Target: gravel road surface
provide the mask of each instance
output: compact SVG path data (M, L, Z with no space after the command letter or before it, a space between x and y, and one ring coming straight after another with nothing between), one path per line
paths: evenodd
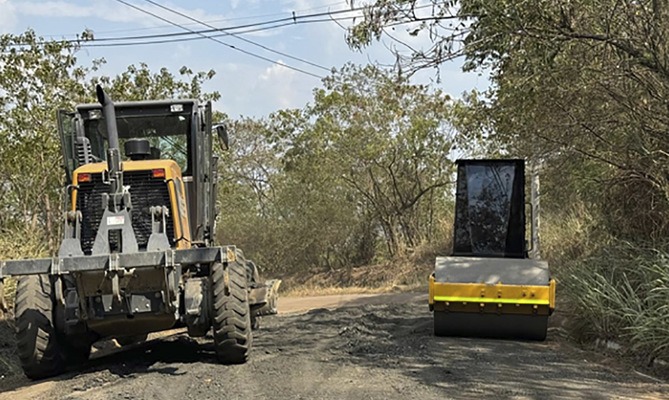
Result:
M595 353L578 350L562 337L560 329L553 327L544 343L514 341L447 338L437 338L432 335L432 317L427 308L426 295L404 294L329 296L280 300L280 315L263 318L261 330L256 331L251 361L244 365L228 366L217 364L210 338L194 340L181 333L172 332L128 349L107 349L96 352L84 367L51 380L31 382L24 378L0 379L0 399L222 399L465 399L482 398L507 399L646 399L669 398L669 384L644 375Z

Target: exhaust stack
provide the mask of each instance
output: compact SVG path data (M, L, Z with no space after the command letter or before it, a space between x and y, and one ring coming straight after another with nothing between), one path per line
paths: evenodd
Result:
M107 159L109 178L111 186L110 194L113 200L115 211L119 211L119 200L123 195L123 175L121 170L120 153L120 149L114 104L111 98L106 94L104 90L100 85L96 85L96 93L98 101L103 107L103 113L106 124L108 139Z

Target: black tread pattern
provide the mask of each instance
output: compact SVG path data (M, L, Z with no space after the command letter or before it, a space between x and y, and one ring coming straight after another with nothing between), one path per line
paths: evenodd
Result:
M51 283L47 275L28 275L20 277L17 288L15 304L16 336L20 361L26 376L32 379L39 379L59 374L64 370L65 363L56 338L56 332L53 321L53 305L51 297Z
M246 267L243 262L231 262L225 267L219 263L213 264L211 270L212 284L213 324L215 348L219 361L226 364L238 364L245 363L248 359L252 344L251 314L248 299ZM228 277L229 287L226 287L226 272Z

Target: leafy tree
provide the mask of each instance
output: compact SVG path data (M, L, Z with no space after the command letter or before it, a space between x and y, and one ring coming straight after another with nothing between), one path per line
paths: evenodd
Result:
M366 210L382 230L387 241L389 255L394 256L405 246L414 247L429 236L436 199L443 197L444 187L450 183L450 163L448 155L453 143L452 129L449 124L450 98L439 91L431 91L424 85L412 85L372 66L358 67L348 65L324 81L324 89L316 91L314 104L308 112L315 121L314 127L293 150L297 158L313 149L326 152L336 162L330 167L338 171L340 181L356 195L357 202ZM288 153L289 162L293 154Z
M349 39L354 46L364 45L395 23L409 24L413 34L432 34L434 47L412 52L404 59L415 68L438 65L444 60L461 55L465 56L465 69L485 69L491 74L492 86L485 99L478 98L471 105L486 116L482 125L470 124L464 134L486 136L490 147L502 148L515 155L547 158L552 166L579 165L581 173L569 180L573 189L582 191L582 199L600 205L610 218L611 225L625 236L635 237L639 235L661 237L667 233L667 224L659 223L669 210L669 190L666 135L669 119L665 103L669 90L668 29L665 20L669 7L665 2L612 0L597 2L583 0L566 2L540 1L533 2L462 0L458 1L434 1L429 17L420 17L419 3L415 1L378 1L364 22L354 28ZM620 207L612 212L603 198L616 199ZM554 167L548 177L561 175L561 171ZM451 15L458 17L460 23L449 25ZM638 196L627 196L634 191Z
M254 250L275 269L302 269L320 266L333 268L367 264L385 256L392 257L402 254L404 250L434 239L435 229L450 197L448 187L452 170L448 155L454 140L450 124L452 104L448 96L421 85L412 85L376 68L347 65L324 80L324 88L314 91L314 103L302 110L282 110L262 121L236 121L234 150L223 161L222 203L231 202L246 210L238 215L223 213L223 234Z
M76 47L68 43L56 42L43 43L43 39L29 31L20 35L0 35L0 144L0 184L3 188L3 195L0 199L0 227L5 235L11 232L20 237L27 238L36 236L42 240L46 239L49 232L55 232L60 222L60 192L58 183L62 181L60 148L55 119L56 111L86 97L84 79L89 70L76 64Z
M194 73L186 67L180 70L180 78L163 69L158 73L152 73L145 64L133 65L117 77L93 77L104 60L96 60L89 66L78 65L76 55L79 45L68 42L46 41L31 30L19 35L0 35L0 144L0 186L4 195L0 198L0 233L7 237L14 237L23 242L30 240L35 243L33 253L45 253L44 242L53 250L59 242L63 201L63 184L62 159L57 130L56 112L60 109L71 109L78 103L94 101L94 84L99 82L108 87L117 101L152 98L188 97L217 100L219 93L203 93L202 84L214 75L214 71ZM90 39L90 33L82 34L82 40ZM1 253L10 251L0 248ZM8 241L7 248L13 247ZM24 252L21 256L31 256Z

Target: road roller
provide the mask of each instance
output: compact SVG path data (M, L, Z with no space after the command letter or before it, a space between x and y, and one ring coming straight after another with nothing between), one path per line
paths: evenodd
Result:
M456 160L457 173L452 255L436 258L434 271L429 278L429 307L434 315L434 332L436 336L452 336L540 340L546 339L548 319L554 310L556 284L550 273L547 262L539 259L538 242L538 179L533 172L531 183L531 204L526 204L525 160L520 159L499 160ZM530 210L530 230L526 229L526 209Z

